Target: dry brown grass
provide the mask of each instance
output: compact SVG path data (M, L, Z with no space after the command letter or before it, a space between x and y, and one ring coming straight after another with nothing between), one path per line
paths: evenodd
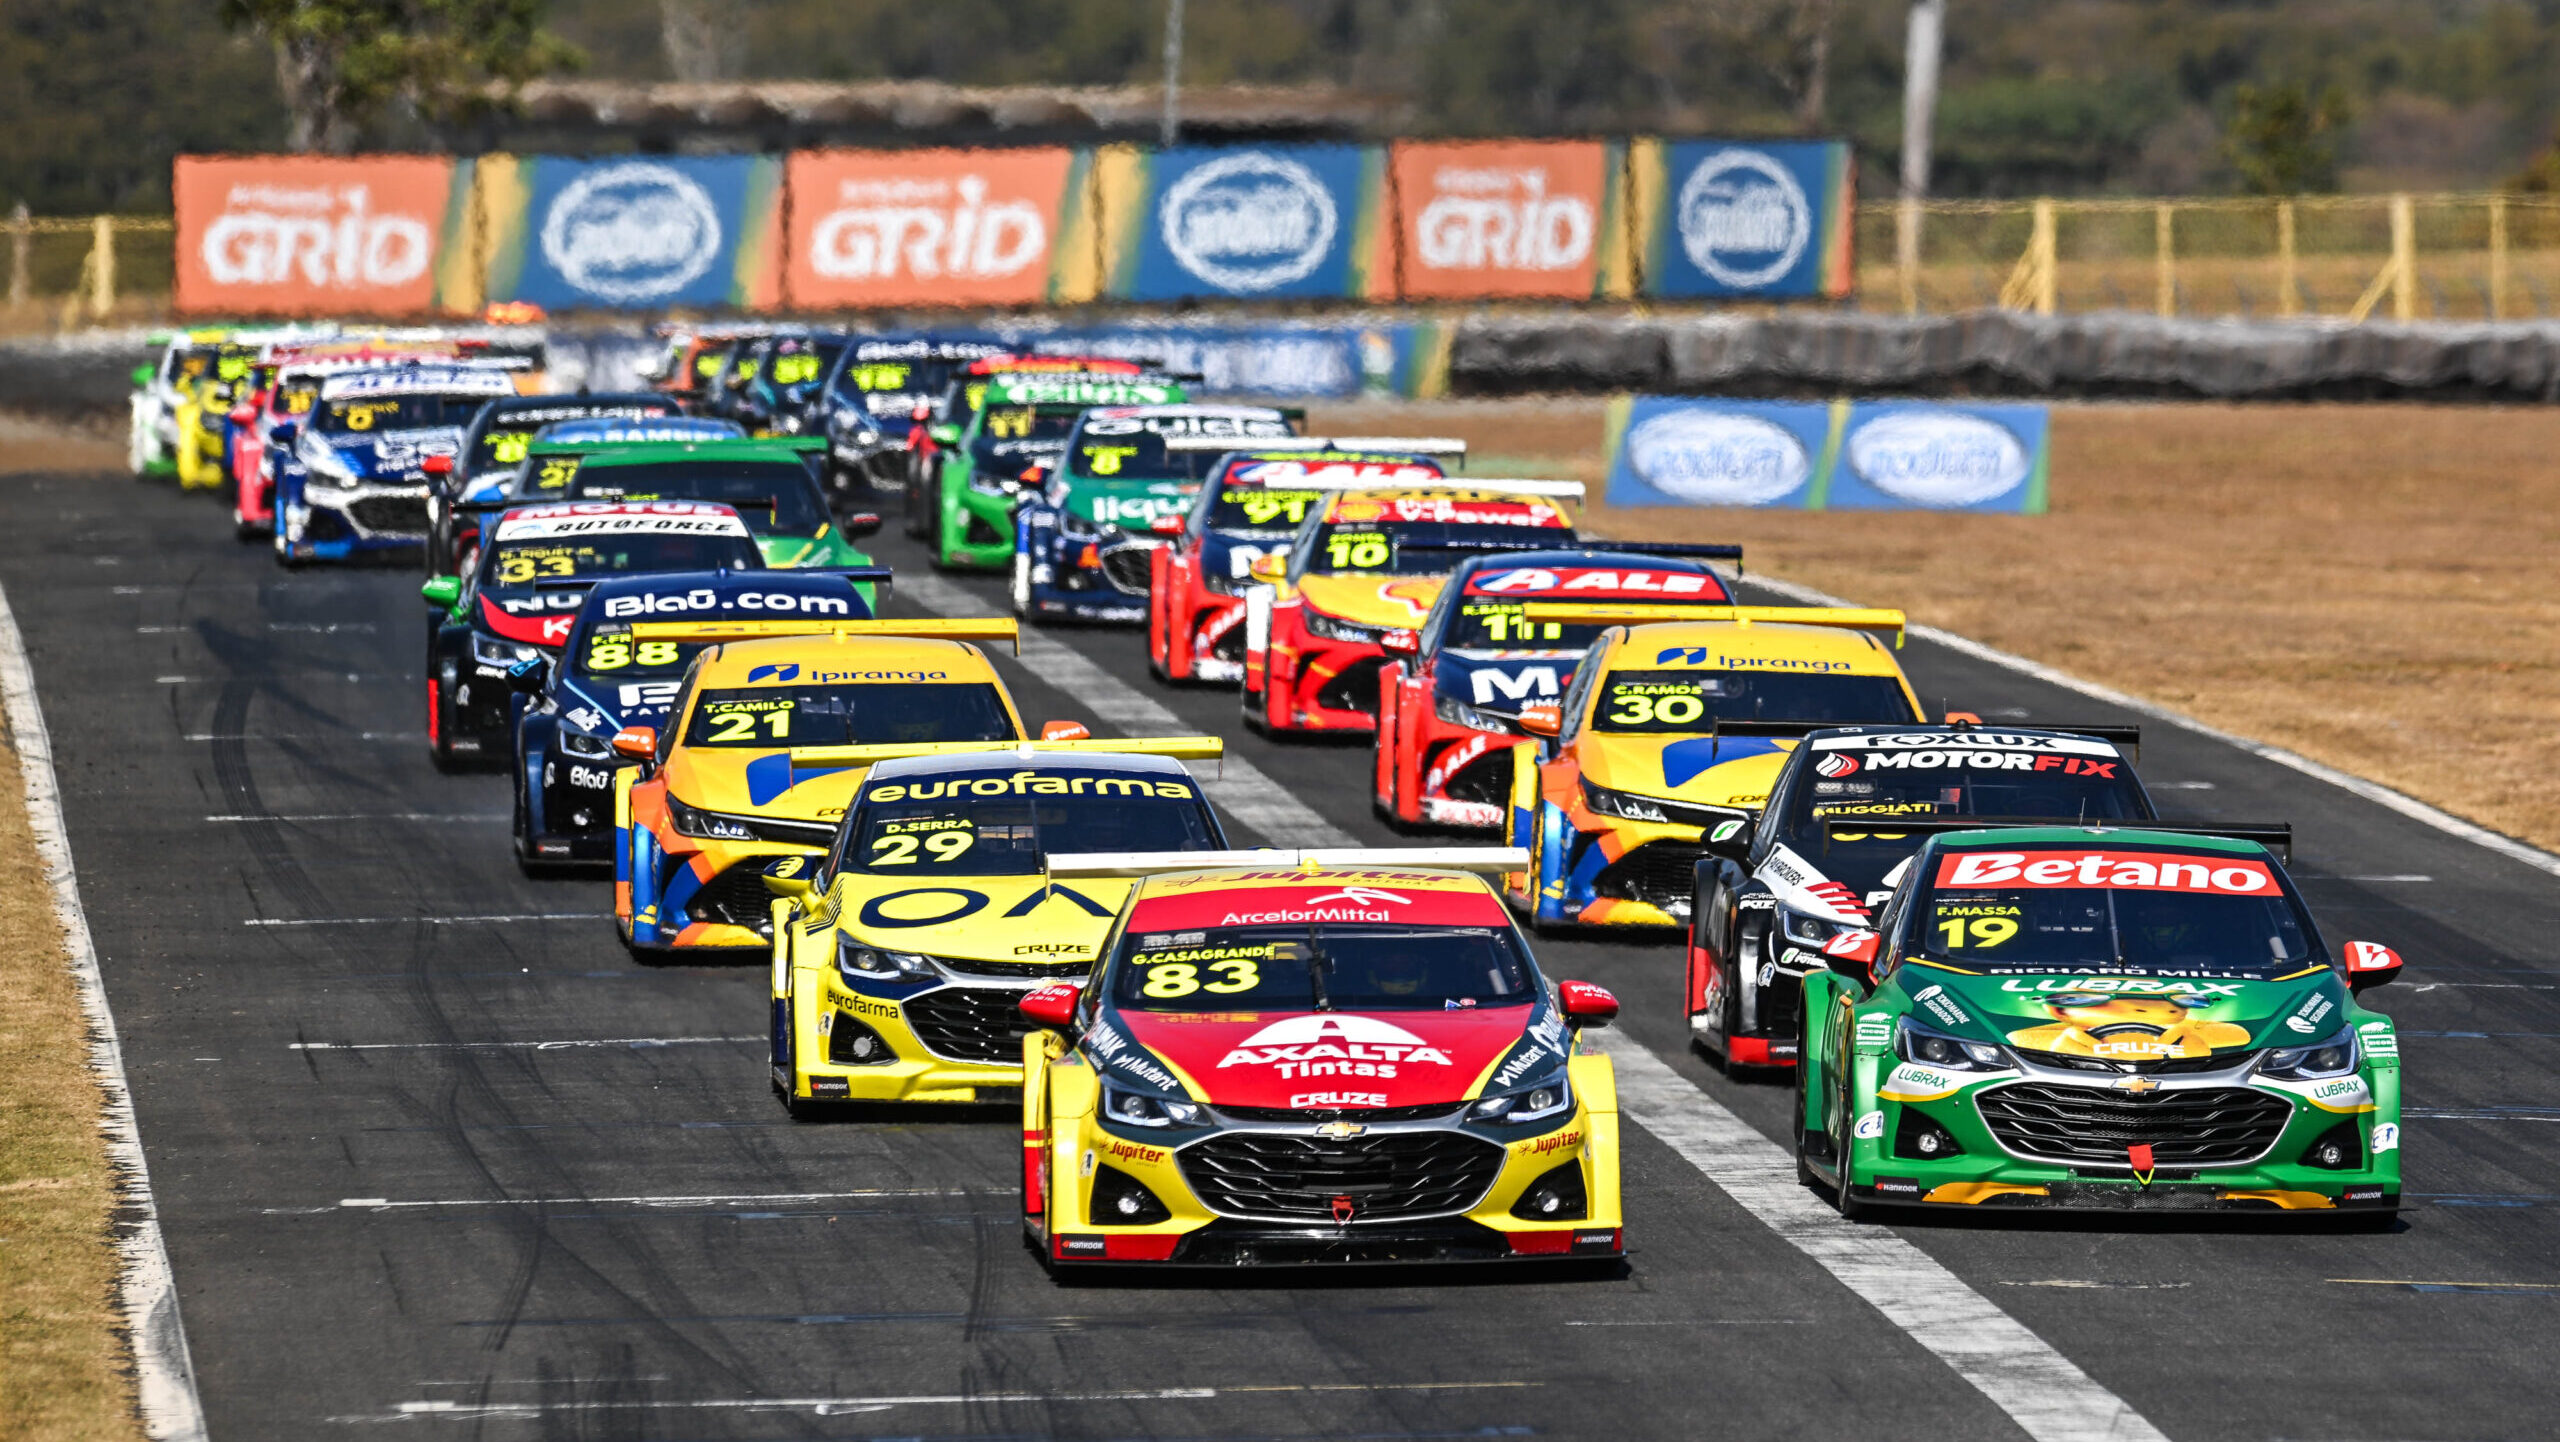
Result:
M1593 509L1595 529L1667 540L1739 540L1752 567L1976 638L2369 777L2543 846L2560 846L2560 604L2548 576L2560 548L2560 411L2371 405L2057 407L2054 421L2051 514L2044 516ZM1324 425L1451 430L1478 442L1477 470L1494 458L1597 480L1601 419L1597 402L1526 401L1362 408L1318 417Z
M0 1079L0 1279L0 1437L17 1442L125 1442L141 1437L132 1393L129 1355L115 1306L116 1260L110 1229L114 1191L99 1128L101 1097L87 1070L87 1033L46 881L28 826L17 751L0 739ZM110 445L103 463L78 449L98 443L28 436L0 426L0 472L80 464L121 464L121 450Z

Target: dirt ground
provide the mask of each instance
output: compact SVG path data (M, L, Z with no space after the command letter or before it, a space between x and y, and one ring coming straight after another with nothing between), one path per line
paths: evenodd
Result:
M2560 410L2378 405L2241 406L2183 404L2057 406L2053 419L2051 512L2044 516L1591 508L1592 526L1604 534L1745 543L1750 570L1802 582L1864 604L1901 606L1914 618L2177 708L2212 724L2304 753L2549 848L2560 839L2560 601L2550 577L2560 553ZM1317 426L1466 435L1477 447L1471 467L1600 478L1601 406L1595 401L1527 400L1327 410Z

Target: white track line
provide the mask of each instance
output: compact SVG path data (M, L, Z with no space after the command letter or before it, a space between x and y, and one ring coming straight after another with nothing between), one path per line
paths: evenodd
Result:
M760 1034L735 1036L633 1037L553 1040L372 1043L302 1042L288 1044L287 1049L310 1052L466 1050L503 1049L560 1050L627 1047L638 1048L699 1044L723 1044L765 1042L770 1038Z
M511 817L499 814L371 813L331 813L327 814L214 814L203 817L206 823L254 823L269 822L291 824L382 822L409 824L510 824Z
M2216 728L2187 715L1957 634L1927 626L1911 625L1909 635L2214 740L2327 783L2394 812L2548 874L2560 876L2560 857L2442 810L2399 791L2337 769L2291 751ZM1854 604L1807 586L1759 575L1745 581L1806 604L1844 607Z
M1047 684L1087 706L1105 724L1131 736L1191 734L1199 729L1068 645L1025 625L1021 635L1021 657L1027 669ZM1355 846L1356 839L1329 822L1242 757L1230 754L1200 777L1204 789L1224 813L1277 846ZM944 616L983 615L993 609L975 594L932 574L901 574L895 583L895 595Z
M1846 1223L1796 1180L1792 1157L1640 1045L1620 1039L1608 1049L1615 1067L1621 1112L1665 1142L1747 1211L1821 1266L1984 1394L2037 1442L2165 1442L2164 1435L2120 1398L2090 1378L2067 1358L1931 1257L1883 1226Z
M4 592L0 594L0 700L19 756L31 830L48 879L87 1021L91 1069L103 1096L101 1123L111 1164L118 1172L120 1297L134 1352L138 1401L147 1433L159 1442L203 1442L206 1426L179 1310L179 1301L142 1146L116 1028L78 887L47 730L27 652Z
M612 918L613 913L530 913L439 916L397 916L330 918L253 918L244 920L243 926L272 928L353 925L414 924L438 925L503 924L555 921L589 921Z
M633 1196L451 1199L439 1200L395 1200L379 1198L346 1198L335 1203L339 1209L376 1211L427 1208L474 1208L508 1206L534 1206L539 1207L612 1204L674 1208L725 1205L804 1203L866 1199L970 1196L967 1189L940 1188L936 1189L871 1189L842 1191L770 1194L638 1195Z
M1523 1390L1544 1385L1527 1380L1465 1382L1290 1384L1114 1390L1054 1393L990 1392L813 1397L723 1398L688 1400L604 1399L470 1404L438 1399L399 1403L391 1413L328 1418L339 1423L406 1422L420 1420L484 1421L492 1419L525 1420L566 1413L807 1412L820 1416L875 1412L901 1407L975 1407L988 1404L1074 1404L1213 1400L1223 1397L1499 1390Z

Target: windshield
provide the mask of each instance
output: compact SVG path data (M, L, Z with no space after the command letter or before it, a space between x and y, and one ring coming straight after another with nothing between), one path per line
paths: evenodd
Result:
M1360 574L1437 575L1449 573L1469 551L1481 548L1519 548L1532 544L1544 548L1571 544L1573 532L1559 524L1536 527L1508 524L1417 522L1333 521L1317 526L1302 574Z
M688 747L783 747L1014 740L1018 734L995 685L986 682L928 683L900 682L765 686L703 690L683 736Z
M843 348L841 343L786 342L766 363L766 381L778 389L814 383L824 375Z
M574 670L590 677L620 681L679 678L698 653L712 642L703 641L633 640L630 623L599 623L572 644Z
M445 427L459 428L468 425L488 401L488 396L401 395L347 398L323 403L318 409L316 428L324 434L335 434Z
M1603 677L1599 702L1593 714L1593 727L1602 732L1640 734L1679 734L1707 732L1710 721L1803 721L1847 724L1919 721L1896 677L1771 671L1620 670Z
M1270 438L1290 435L1288 424L1277 418L1178 416L1119 418L1088 415L1070 443L1065 468L1071 476L1109 481L1194 480L1204 477L1219 458L1220 452L1166 450L1167 436L1214 436L1244 438Z
M468 475L520 465L538 434L544 439L598 439L573 423L601 419L625 420L672 417L676 411L672 402L660 405L622 403L608 407L553 405L492 415L485 430L473 441L466 465ZM722 433L736 434L734 427L722 427ZM582 432L574 435L563 434L564 429ZM554 429L566 421L571 426Z
M2265 857L2225 852L2190 852L2114 846L1942 850L1912 912L1906 940L1912 952L1972 969L1996 971L2083 971L2173 976L2198 974L2264 979L2301 970L2319 961L2309 921Z
M2052 752L1952 746L1853 749L1819 741L1790 801L1783 836L1798 851L1813 856L1818 849L1907 853L1917 844L1909 833L1830 833L1826 821L1917 817L2048 817L2084 820L2139 820L2151 814L2130 766L2110 746L2071 742L2092 754L2065 755Z
M750 461L703 459L640 464L580 466L565 483L566 499L639 501L690 500L738 504L741 520L756 534L814 535L829 523L825 504L806 466L798 461ZM746 503L772 501L771 508Z
M614 574L760 567L761 561L751 539L743 536L715 534L626 534L578 540L539 538L498 543L488 558L479 583L483 591L531 590L541 580L591 579Z
M875 417L910 418L916 401L929 400L941 394L954 370L966 361L925 359L921 360L870 360L850 362L838 375L832 389L835 394L857 396L864 412Z
M279 386L271 394L268 407L270 415L278 417L299 417L307 415L316 403L319 390L317 382L295 382Z
M1054 453L1070 433L1082 411L1080 407L1042 406L1007 406L987 411L971 448L973 459L981 466L1023 456Z
M1526 1005L1535 997L1535 974L1509 928L1374 927L1300 924L1143 933L1126 937L1119 951L1112 1000L1123 1009L1184 1012L1461 1010L1470 1008Z
M1445 649L1463 651L1535 650L1585 652L1610 623L1531 620L1525 614L1526 601L1468 598L1457 601L1439 645ZM1729 605L1720 597L1698 602L1702 605ZM1663 604L1658 595L1640 598L1647 604ZM1580 599L1638 600L1632 597L1585 598Z
M1018 768L969 776L902 778L870 785L845 837L834 868L891 875L988 876L1038 873L1045 851L1209 851L1222 844L1197 788L1186 775L1171 772L1127 773L1080 769L1047 772Z

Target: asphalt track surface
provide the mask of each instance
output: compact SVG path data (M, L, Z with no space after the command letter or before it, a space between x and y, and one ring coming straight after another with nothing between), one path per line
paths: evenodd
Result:
M2142 769L2182 818L2293 821L2299 875L2331 940L2379 939L2406 955L2410 982L2376 996L2401 1022L2407 1077L2405 1224L2389 1235L2348 1235L2253 1219L1964 1217L1862 1229L1796 1214L1793 1240L1766 1218L1799 1200L1746 1175L1777 1154L1784 1089L1727 1080L1687 1050L1672 946L1611 938L1539 945L1549 974L1604 982L1625 1000L1622 1074L1650 1077L1657 1121L1624 1128L1629 1264L1623 1275L1556 1280L1517 1270L1182 1275L1062 1289L1017 1241L1014 1116L1003 1108L887 1113L795 1126L767 1091L759 967L634 966L611 935L605 882L524 880L507 856L505 781L436 774L421 737L421 612L411 568L279 570L205 501L113 474L44 474L0 491L0 580L21 621L57 749L72 844L126 1053L212 1437L220 1440L400 1435L486 1439L1776 1437L2502 1438L2551 1435L2560 1380L2560 881L2228 746L2153 726ZM1344 833L1386 843L1365 802L1367 747L1267 743L1242 732L1231 693L1153 687L1132 631L1045 632L1209 732ZM1923 697L2018 721L2108 721L2072 693L1916 641L1906 659ZM1004 665L1027 718L1097 717L1109 701L1062 667ZM1959 1367L1987 1316L2086 1382L2020 1408L2049 1372L1997 1347ZM903 571L923 558L894 535L876 549ZM1000 608L995 578L945 579ZM1878 1249L1917 1264L1860 1271Z

